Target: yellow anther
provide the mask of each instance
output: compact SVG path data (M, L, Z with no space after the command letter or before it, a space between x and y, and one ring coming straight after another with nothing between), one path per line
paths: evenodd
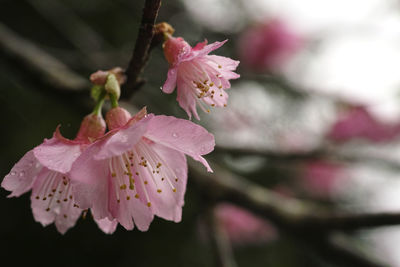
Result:
M135 198L137 198L138 200L139 196L138 193L137 195L136 193Z
M124 184L120 186L121 191L122 190L125 190L127 188L126 184Z
M173 188L173 192L176 192L176 188Z
M144 184L147 185L148 183L148 181L144 181Z
M151 202L148 202L147 205L149 207L151 207Z
M116 177L116 173L113 172L111 175L112 177Z
M130 200L130 196L127 196L126 199L129 200Z
M160 193L163 191L160 189L158 189L157 192Z
M218 68L222 68L222 66L220 65L218 65Z

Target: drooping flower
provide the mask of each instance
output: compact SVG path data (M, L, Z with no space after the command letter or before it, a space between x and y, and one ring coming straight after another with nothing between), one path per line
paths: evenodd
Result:
M133 229L135 224L142 231L146 231L155 215L171 221L180 222L187 178L187 167L185 153L205 165L210 172L212 170L202 156L212 151L215 145L213 136L203 128L189 121L168 116L156 116L152 114L145 115L147 110L143 109L133 117L125 110L117 106L107 113L106 120L110 132L103 138L95 142L82 153L71 169L71 178L73 182L77 203L83 208L91 208L94 218L98 219L107 218L111 220L115 219L124 227L129 230Z
M229 58L215 55L207 55L212 51L217 49L223 45L227 40L207 45L207 41L198 44L193 48L182 38L169 37L163 46L165 56L170 65L167 79L162 88L163 92L168 93L172 93L177 86L177 100L179 104L186 112L190 119L192 114L199 120L196 105L198 104L203 111L209 112L208 106L215 107L223 107L227 105L228 94L224 91L231 86L229 80L240 78L239 74L233 72L237 67L240 61L235 61Z
M260 24L254 25L243 32L240 37L238 50L240 58L244 65L246 67L254 71L261 72L265 71L274 72L281 70L284 66L300 48L303 42L299 34L289 27L285 21L275 18Z
M105 129L105 123L102 117L91 114L84 118L77 136L74 140L70 140L63 137L57 128L51 139L45 139L43 143L25 154L18 163L16 163L9 174L5 176L1 186L12 193L8 197L17 197L32 189L31 200L31 205L34 218L44 226L48 225L54 222L57 229L60 233L64 234L70 227L74 226L83 210L75 203L72 191L72 187L68 177L68 173L73 163L89 143L100 136L104 135ZM113 232L116 227L116 223L111 221L105 221L97 222L102 230L107 233Z

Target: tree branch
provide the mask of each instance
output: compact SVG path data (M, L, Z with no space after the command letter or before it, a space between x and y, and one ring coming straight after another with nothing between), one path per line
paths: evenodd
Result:
M281 196L274 192L256 185L214 164L213 164L214 174L205 173L201 167L189 161L190 173L199 185L206 187L205 191L219 200L229 201L244 207L268 219L281 228L290 232L303 235L306 233L314 233L322 232L327 233L334 230L355 230L363 228L383 226L400 224L400 213L380 212L382 213L364 213L354 214L342 212L328 211L321 207L305 201Z
M154 28L159 9L161 5L161 0L146 0L145 5L143 12L141 23L132 56L126 71L127 78L127 82L122 91L122 98L128 98L144 83L140 76L147 62L149 57L149 53L152 42L154 35Z

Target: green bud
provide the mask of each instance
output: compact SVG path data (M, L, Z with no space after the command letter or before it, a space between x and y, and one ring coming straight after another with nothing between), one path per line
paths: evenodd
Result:
M118 100L120 96L120 92L121 92L119 83L115 75L111 73L107 76L107 79L104 87L108 94L117 100Z

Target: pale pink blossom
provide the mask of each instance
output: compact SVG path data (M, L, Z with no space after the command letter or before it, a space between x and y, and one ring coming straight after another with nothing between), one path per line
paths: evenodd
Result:
M328 198L335 193L335 187L346 175L346 169L344 165L337 163L321 160L314 160L316 161L307 162L303 167L303 172L301 176L299 181L304 189L314 197L324 198Z
M268 71L271 72L280 71L285 65L301 47L303 42L302 38L282 20L278 19L270 19L264 23L253 25L242 33L239 39L239 56L245 67L258 72Z
M356 139L362 139L377 142L386 142L392 140L400 135L400 124L398 123L389 124L380 121L376 118L363 106L350 106L340 115L338 119L333 125L328 133L328 137L333 140L339 142L344 142Z
M240 78L239 74L233 72L237 67L239 62L226 57L208 54L222 46L227 40L221 42L217 42L207 45L207 41L198 44L193 48L185 41L180 37L178 38L170 37L164 44L164 53L166 58L170 65L167 79L162 88L163 92L168 93L172 93L177 86L177 100L179 104L186 112L191 119L192 114L199 120L196 106L198 105L204 111L209 112L209 106L214 107L223 107L227 105L228 95L225 90L231 87L229 80Z
M147 115L144 109L133 117L124 109L118 107L110 110L107 114L106 119L110 132L103 138L95 142L85 150L74 164L71 171L71 178L73 182L77 203L83 208L91 208L94 218L98 219L107 218L111 220L116 219L125 229L132 230L135 224L139 230L146 231L155 215L165 219L177 222L181 221L181 216L188 171L185 153L203 164L210 172L211 169L202 155L210 153L214 147L214 137L203 128L189 121L168 116L156 116L152 114Z
M269 242L277 238L277 230L266 220L262 219L245 209L229 203L221 203L216 206L215 213L218 220L226 232L230 240L233 244L240 245L255 243Z
M27 191L32 190L31 199L31 205L34 218L44 226L54 223L58 231L63 234L71 227L74 226L83 210L75 203L72 191L72 187L68 174L73 162L78 158L82 151L90 142L90 141L103 135L105 130L105 122L100 116L94 115L88 115L82 122L81 127L75 140L70 140L63 137L57 128L51 139L45 139L43 143L25 154L14 166L8 175L6 175L1 186L12 193L8 197L18 197ZM110 222L103 221L97 222L102 230L107 233L113 232L116 226L116 222Z

